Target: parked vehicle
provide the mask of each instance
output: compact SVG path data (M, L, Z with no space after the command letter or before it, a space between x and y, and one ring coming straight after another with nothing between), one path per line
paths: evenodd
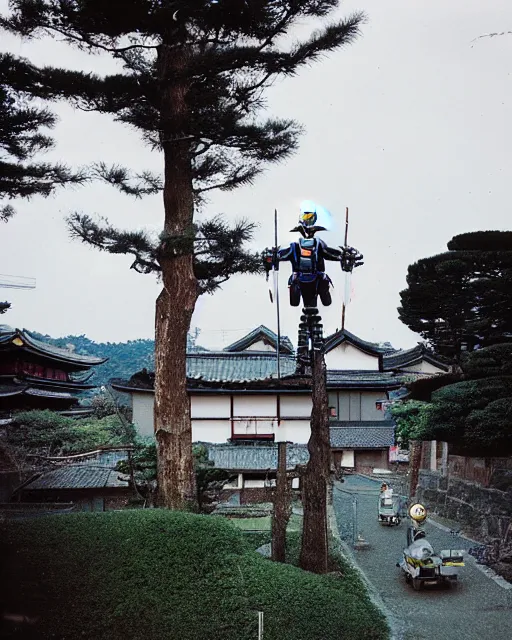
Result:
M399 525L401 521L400 506L400 497L393 494L393 490L389 488L384 484L385 489L381 488L381 492L379 497L378 516L378 521L382 524L390 526Z
M396 566L400 568L404 574L407 582L412 584L413 588L419 591L425 585L445 585L449 587L456 585L460 568L464 566L464 551L459 549L442 550L436 554L432 546L425 538L425 531L418 527L418 523L426 520L426 511L422 505L412 505L410 512L413 525L408 527L407 534L407 546L403 552L403 556ZM417 511L418 519L414 517Z

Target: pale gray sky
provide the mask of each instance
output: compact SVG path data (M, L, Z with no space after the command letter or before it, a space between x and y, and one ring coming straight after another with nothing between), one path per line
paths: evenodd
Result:
M338 222L338 230L322 235L333 246L343 243L344 206L350 207L349 242L365 255L365 265L353 273L355 296L348 309L346 327L365 340L392 342L395 347L409 348L419 339L398 320L399 291L404 288L407 266L418 259L444 251L452 235L477 229L509 229L510 187L512 183L512 36L472 40L482 34L512 29L512 3L508 0L348 0L342 4L343 13L363 9L370 19L358 41L290 79L276 84L269 94L269 114L295 118L307 128L298 154L285 164L268 168L252 187L214 196L201 216L225 213L230 219L245 216L261 223L254 245L262 249L273 241L273 209L278 207L280 242L286 244L295 237L287 231L295 224L301 200L313 199L331 210ZM17 203L18 215L0 228L0 273L37 277L37 289L29 291L0 289L0 300L9 299L14 306L0 321L57 336L82 333L99 342L153 337L155 299L160 289L154 278L129 271L130 258L100 253L69 238L63 217L73 210L100 215L126 230L146 226L158 232L163 216L160 196L135 201L99 184L62 192L51 198ZM75 166L98 160L121 163L136 169L160 170L162 158L145 147L134 132L101 116L76 112L66 105L58 105L57 148L46 156ZM270 302L264 276L235 277L216 294L199 299L192 325L202 329L200 342L209 348L222 347L261 323L276 329L275 308ZM63 44L50 41L22 42L2 33L0 48L28 57L39 64L62 65L104 73L116 69L108 58L87 56ZM285 264L280 275L282 330L295 342L300 310L288 307L286 283L290 266ZM333 306L321 310L327 332L341 326L342 273L334 262L329 271L335 283ZM5 12L8 0L0 0L0 12Z

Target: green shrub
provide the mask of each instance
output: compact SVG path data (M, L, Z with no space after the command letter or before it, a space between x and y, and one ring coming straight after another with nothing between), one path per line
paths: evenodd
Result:
M10 585L5 602L6 610L22 610L24 614L41 616L36 629L42 639L87 637L96 640L203 640L253 640L257 635L257 610L265 614L265 640L380 640L388 637L384 619L370 602L361 584L348 574L344 579L306 573L293 566L273 563L254 552L244 536L226 519L153 509L133 511L64 515L35 520L4 523L0 536L6 561L5 583Z

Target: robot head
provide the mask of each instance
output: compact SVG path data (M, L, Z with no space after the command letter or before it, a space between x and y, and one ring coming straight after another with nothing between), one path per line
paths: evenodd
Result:
M412 520L418 523L424 522L427 516L425 507L421 504L418 503L411 506L409 510L409 515Z
M311 228L316 224L317 220L317 215L315 211L305 211L301 213L299 220L300 225L306 228Z

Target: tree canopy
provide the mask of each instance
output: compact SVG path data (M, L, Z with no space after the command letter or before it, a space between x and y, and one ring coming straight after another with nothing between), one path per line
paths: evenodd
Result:
M461 373L457 375L459 381L453 382L455 375L440 377L440 381L452 382L433 391L429 402L410 401L392 408L393 414L398 421L399 431L403 430L400 421L404 417L406 429L413 430L420 426L414 433L422 439L436 439L452 443L452 450L462 454L485 456L504 456L512 454L512 343L498 344L464 354L461 360ZM410 385L413 397L424 397L419 381Z
M408 288L400 293L401 305L398 309L400 319L412 330L418 333L429 342L436 351L453 359L458 360L463 349L473 350L477 345L482 346L504 341L512 335L512 231L484 231L462 234L454 237L448 244L449 251L435 256L423 259L409 266L407 280Z
M70 184L80 184L86 180L85 172L74 173L63 164L43 163L32 160L38 153L46 151L53 146L53 141L47 132L56 124L56 118L48 109L33 105L28 96L18 97L6 84L10 56L0 53L0 220L5 222L15 213L11 204L1 204L1 200L13 200L17 198L29 198L35 195L49 196L58 186Z

